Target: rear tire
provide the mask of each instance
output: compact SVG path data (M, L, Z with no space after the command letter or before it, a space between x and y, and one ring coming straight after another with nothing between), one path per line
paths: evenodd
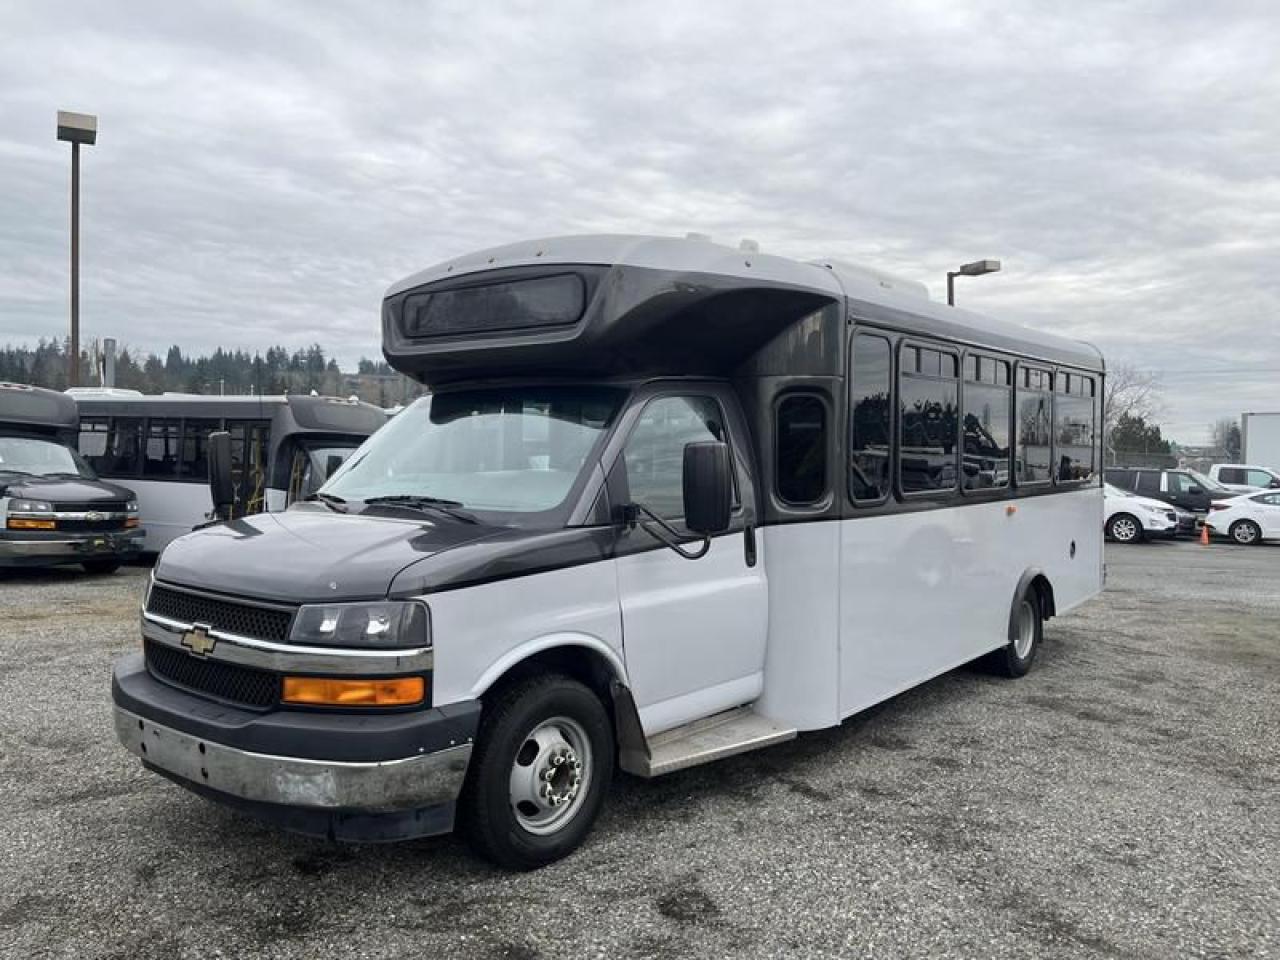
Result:
M1119 543L1132 543L1141 541L1144 537L1143 527L1136 517L1126 513L1119 513L1114 515L1108 520L1106 532L1111 539Z
M1043 636L1043 613L1039 591L1032 585L1027 585L1014 603L1009 622L1008 644L988 656L988 664L997 674L1011 678L1023 677L1031 669Z
M1235 543L1243 545L1255 545L1261 542L1261 531L1258 525L1250 520L1244 519L1235 522L1230 528L1229 533Z
M82 566L89 574L102 575L112 574L118 570L122 564L120 560L112 558L110 559L96 559L83 561Z
M481 726L458 807L459 826L477 853L504 868L534 870L569 855L583 842L603 806L615 763L615 745L611 718L598 696L583 684L559 674L540 674L513 684L485 706Z

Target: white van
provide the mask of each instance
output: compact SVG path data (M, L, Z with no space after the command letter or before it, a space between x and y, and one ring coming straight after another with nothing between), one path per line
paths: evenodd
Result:
M481 853L508 867L536 868L577 848L600 810L616 767L649 778L823 729L978 656L1012 678L1032 668L1046 620L1091 598L1102 588L1103 495L1099 467L1103 360L1094 347L932 302L919 286L830 261L806 263L692 240L603 235L539 240L462 256L395 283L383 303L383 351L392 364L432 389L365 442L309 501L178 537L159 557L143 608L143 650L119 661L113 683L117 735L146 765L203 795L303 832L340 839L387 840L444 832L458 824Z

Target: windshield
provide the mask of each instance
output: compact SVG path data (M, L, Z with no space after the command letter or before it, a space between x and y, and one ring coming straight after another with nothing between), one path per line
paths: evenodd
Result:
M348 501L387 497L420 497L452 502L473 513L498 514L489 520L522 525L562 507L596 446L613 421L624 396L621 390L596 387L512 387L442 393L418 400L370 438L323 487L321 492Z
M97 476L79 454L63 444L50 440L32 437L0 436L0 473L21 474L41 476L67 476L95 480Z

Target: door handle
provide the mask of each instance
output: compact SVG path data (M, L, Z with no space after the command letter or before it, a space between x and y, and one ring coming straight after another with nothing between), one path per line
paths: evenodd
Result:
M757 551L755 530L754 525L747 523L744 529L744 541L745 561L748 568L754 567L757 562Z

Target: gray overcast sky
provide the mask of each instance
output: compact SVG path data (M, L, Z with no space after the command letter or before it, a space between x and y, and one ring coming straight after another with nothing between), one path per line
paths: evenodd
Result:
M957 297L968 307L1098 342L1110 359L1164 372L1168 432L1185 442L1204 441L1211 419L1280 406L1280 7L1273 2L973 3L468 3L356 4L0 3L0 343L64 335L66 325L68 148L53 139L57 108L99 113L100 137L83 162L82 322L86 339L110 335L150 351L323 343L345 367L378 354L378 298L399 276L454 254L523 237L586 231L705 233L729 242L752 236L770 253L856 260L923 280L941 298L947 268L977 256L1003 259L1003 274L961 281Z

